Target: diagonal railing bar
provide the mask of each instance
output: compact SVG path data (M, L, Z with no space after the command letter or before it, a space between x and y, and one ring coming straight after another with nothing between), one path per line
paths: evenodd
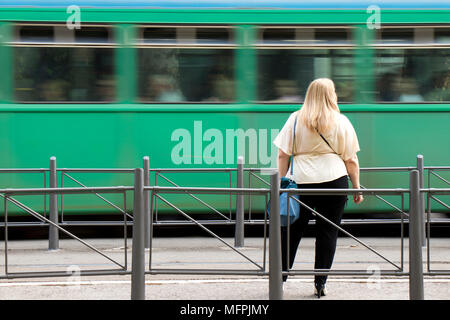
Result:
M45 216L41 215L33 210L23 205L19 202L13 198L0 193L0 197L1 197L6 201L8 201L13 204L19 208L24 210L25 211L31 210L33 212L28 212L31 214L37 214L39 215L38 219L41 220L42 224L45 225L45 221L39 218L42 217L46 218ZM3 224L6 225L6 222ZM10 223L8 224L12 224L14 223Z
M55 227L59 230L88 247L101 255L107 259L120 267L125 270L127 268L103 253L96 248L91 245L65 229L45 217L44 217L37 212L33 210L19 201L9 196L6 196L0 193L0 196L4 198L5 200L9 201L30 214L36 218L51 225Z
M430 198L434 200L448 209L450 209L450 206L443 202L439 199L432 195L430 195Z
M450 182L433 171L434 170L429 170L430 173L438 178L444 182L450 185Z
M186 194L190 196L204 205L225 219L229 221L231 220L231 219L227 217L220 212L216 209L207 203L195 196L193 194L186 191ZM160 173L157 174L175 187L180 187L180 186L166 177L164 176Z
M270 186L270 183L266 181L257 175L253 173L255 172L250 171L249 174L250 174L262 182L266 185Z
M238 250L229 244L213 232L191 217L183 211L158 194L155 194L155 196L174 209L193 222L201 228L221 242L234 251L256 266L261 270L263 270L263 267L258 264Z
M314 215L316 215L342 232L368 249L380 257L384 260L389 263L395 267L399 270L402 270L402 268L398 266L393 262L385 257L379 253L374 249L348 232L316 211L296 198L292 196L289 196L289 198L293 199L303 206L310 210Z
M98 193L94 193L97 197L101 199L119 211L124 214L131 219L133 219L133 216L132 216L121 208L111 202L99 194ZM89 188L87 186L82 183L66 173L67 172L62 172L62 174L70 179L81 186L85 188Z
M405 212L401 209L397 207L382 197L378 195L375 195L376 198L382 201L391 207L395 209L400 213L407 217L409 217L409 214ZM363 189L368 189L362 185L359 186Z

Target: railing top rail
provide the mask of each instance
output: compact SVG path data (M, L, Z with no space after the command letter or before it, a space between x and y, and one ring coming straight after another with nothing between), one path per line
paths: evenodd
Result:
M121 193L127 191L133 191L135 187L129 186L116 186L114 187L65 188L28 188L18 189L12 188L0 189L0 194L13 195L29 195L52 194L72 194L95 193ZM171 187L149 186L144 188L145 191L153 191L159 193L184 193L188 192L192 193L215 194L258 194L263 195L271 192L269 188L223 188L201 187ZM335 195L356 194L377 195L381 194L390 195L397 195L410 192L410 190L405 188L382 188L380 189L280 189L280 192L286 192L290 194L309 195ZM450 188L421 188L420 193L441 194L450 194Z
M0 173L16 173L35 172L45 172L51 170L48 168L9 168L11 169L0 168Z
M237 171L237 168L224 167L226 168L150 168L149 172L228 172ZM134 172L135 168L57 168L56 171L63 172L110 172L129 173ZM364 171L368 172L375 171L397 172L414 170L418 167L408 166L403 167L361 167L359 171ZM51 170L48 168L0 168L0 173L7 173L46 172ZM450 170L450 166L425 166L424 170ZM242 169L245 171L255 172L262 171L274 170L277 168L256 168L251 167Z
M183 193L187 192L191 193L216 194L266 194L270 192L270 188L222 188L200 187L170 187L151 186L143 188L146 191L153 191L159 193ZM390 189L280 189L280 192L286 192L290 194L327 194L331 195L356 194L365 194L372 195L379 194L396 195L404 193L409 193L410 189L394 188Z
M57 171L64 172L111 172L130 173L135 171L135 169L131 168L59 168L55 170Z
M421 188L420 191L422 193L426 193L442 195L450 195L450 188Z
M148 187L144 187L144 191L154 191L158 193L185 193L187 192L192 193L215 194L259 194L263 195L269 193L270 193L270 189L264 188L219 188L197 187L169 187L152 186Z
M362 167L361 166L360 171L409 171L417 169L417 167L409 166L405 166L407 167ZM244 171L252 171L271 170L276 170L276 168L244 168ZM447 168L445 167L438 167L441 168Z
M307 195L347 195L352 194L375 195L381 195L379 194L388 195L398 195L411 192L410 190L405 188L390 188L368 189L370 188L364 189L295 189L280 189L280 192L286 192L290 194Z
M96 193L121 193L127 191L134 190L134 187L128 186L117 186L115 187L106 187L74 188L34 188L12 189L0 189L0 193L7 195L31 195L54 194L73 194Z
M376 171L395 172L399 172L415 170L417 169L417 167L413 167L409 166L411 167L364 167L360 168L360 171Z
M150 168L149 171L152 172L224 172L237 171L237 168Z

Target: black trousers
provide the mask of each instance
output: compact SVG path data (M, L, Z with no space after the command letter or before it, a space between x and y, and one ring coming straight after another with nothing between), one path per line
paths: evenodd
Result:
M316 241L315 246L315 269L330 269L332 265L335 253L338 234L338 229L333 226L318 216L316 217L315 232ZM288 227L281 227L282 253L282 267L283 271L287 271L288 261L290 270L294 262L298 246L311 218L314 218L313 213L305 207L301 206L299 219ZM347 199L347 195L301 195L299 200L334 223L340 225ZM309 184L297 184L299 189L313 188L316 189L321 188L325 189L338 188L348 188L348 176L344 176L335 180L323 183ZM320 275L315 275L315 282L325 284L328 276ZM289 257L287 257L288 231L289 227ZM286 281L287 277L285 275L282 280Z

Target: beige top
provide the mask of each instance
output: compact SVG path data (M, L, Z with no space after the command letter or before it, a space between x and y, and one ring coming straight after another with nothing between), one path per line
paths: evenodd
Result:
M356 133L351 123L346 116L340 114L338 124L335 128L326 133L322 134L334 150L331 149L316 131L311 131L297 121L294 151L295 149L295 153L293 163L293 176L290 175L290 168L285 176L299 183L318 183L330 181L337 179L348 174L343 160L347 160L353 157L360 149ZM297 112L293 112L282 129L275 139L273 143L284 152L289 155L292 155L292 143L294 122L296 118Z

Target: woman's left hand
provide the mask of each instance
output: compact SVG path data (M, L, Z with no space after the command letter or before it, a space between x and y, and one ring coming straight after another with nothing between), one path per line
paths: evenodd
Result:
M353 196L353 200L355 204L360 204L364 199L362 194L354 194Z

